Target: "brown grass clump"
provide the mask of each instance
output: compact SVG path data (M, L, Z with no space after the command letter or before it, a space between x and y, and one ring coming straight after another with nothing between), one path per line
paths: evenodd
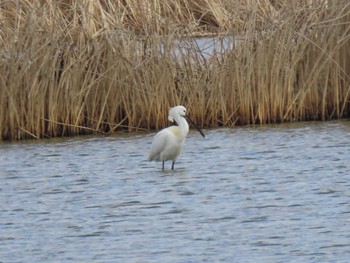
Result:
M210 127L279 122L301 120L320 120L350 117L350 3L346 0L252 1L204 0L178 1L93 1L87 0L3 1L0 5L0 140L62 136L95 132L108 133L119 130L158 129L167 125L167 107L179 104L185 105L196 122L203 126ZM193 36L214 34L221 36L239 36L235 48L206 56L193 40Z

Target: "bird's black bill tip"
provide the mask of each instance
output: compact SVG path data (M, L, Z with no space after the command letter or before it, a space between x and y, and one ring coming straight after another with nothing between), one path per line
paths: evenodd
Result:
M205 138L205 135L202 131L192 120L187 114L186 117L195 128L196 128L203 138Z

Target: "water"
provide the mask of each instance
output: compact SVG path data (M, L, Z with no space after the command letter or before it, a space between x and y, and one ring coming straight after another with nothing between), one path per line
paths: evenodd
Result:
M162 172L160 163L149 163L145 158L154 134L106 137L84 137L0 144L0 262L201 262L349 262L350 251L350 122L302 123L261 127L207 130L205 140L195 131L190 132L183 152L173 172L169 170Z
M206 60L214 58L216 59L226 53L233 51L240 42L242 42L242 38L233 36L224 36L220 37L216 36L209 36L205 37L188 38L180 39L174 42L174 46L169 50L180 62L183 58L186 62L192 56L188 54L195 54L196 61L190 60L193 62L198 62L198 60ZM163 54L169 47L163 44L160 47L160 53Z
M196 52L199 58L209 59L213 57L213 55L222 55L227 52L234 50L237 45L239 40L242 40L236 38L232 36L224 36L222 37L213 36L209 37L202 37L190 39L186 39L185 41L179 41L180 48L175 50L175 54L179 57L182 54L186 55L188 53L186 51L188 47L191 51L195 47Z

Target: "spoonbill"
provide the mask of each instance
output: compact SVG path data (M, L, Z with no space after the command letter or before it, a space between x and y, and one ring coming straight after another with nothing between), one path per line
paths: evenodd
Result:
M200 130L186 114L187 111L185 107L181 105L169 109L168 121L175 122L179 125L177 126L171 126L164 129L158 132L153 139L152 144L151 150L148 159L150 161L162 161L162 169L164 172L164 165L165 161L172 160L172 164L171 169L174 170L174 166L175 162L181 151L183 147L186 136L189 130L189 126L185 118L186 117L196 128L200 132L203 137L205 137L204 133Z

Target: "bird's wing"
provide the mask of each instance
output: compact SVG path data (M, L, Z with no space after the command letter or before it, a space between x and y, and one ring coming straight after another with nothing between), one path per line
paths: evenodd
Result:
M151 150L149 155L148 160L153 161L160 161L160 154L164 149L165 148L168 134L168 131L165 129L157 133L153 139Z

